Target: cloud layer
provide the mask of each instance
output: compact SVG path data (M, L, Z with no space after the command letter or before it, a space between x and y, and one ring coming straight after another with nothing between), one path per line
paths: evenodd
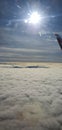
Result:
M27 63L17 64L20 68L18 68L14 67L15 64L13 63L14 64L3 65L1 63L0 68L0 108L0 129L5 130L5 129L10 130L21 130L39 130L50 130L48 129L57 130L62 130L62 70L62 64L54 64L42 63L44 64L38 63ZM22 68L20 67L24 66L24 68ZM29 67L31 64L31 68ZM32 67L34 66L35 68ZM38 66L37 68L35 67ZM39 68L40 67L42 68Z

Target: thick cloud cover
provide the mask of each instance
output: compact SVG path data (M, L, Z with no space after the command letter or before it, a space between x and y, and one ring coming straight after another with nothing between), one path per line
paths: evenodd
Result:
M62 130L62 64L46 63L20 63L16 64L12 63L11 64L7 63L9 64L3 65L1 63L0 68L0 129L3 130L25 130L42 130Z

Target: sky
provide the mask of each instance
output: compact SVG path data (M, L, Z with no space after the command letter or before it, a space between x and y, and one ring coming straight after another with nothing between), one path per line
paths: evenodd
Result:
M44 62L62 62L62 52L58 44L54 34L57 33L61 35L62 37L62 0L41 0L0 0L0 62L4 62L17 61L26 61L31 62L29 61L36 62L34 61L40 62ZM38 13L41 17L41 19L39 23L35 24L26 22L27 19L29 19L30 15L33 12L38 12Z

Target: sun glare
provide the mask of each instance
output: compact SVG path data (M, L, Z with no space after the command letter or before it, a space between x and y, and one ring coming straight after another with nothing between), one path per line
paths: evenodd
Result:
M38 12L31 12L33 13L29 14L29 18L27 20L26 18L24 22L26 23L35 24L36 24L40 23L41 17Z
M36 24L40 22L40 16L37 12L33 12L30 16L29 21L29 23Z

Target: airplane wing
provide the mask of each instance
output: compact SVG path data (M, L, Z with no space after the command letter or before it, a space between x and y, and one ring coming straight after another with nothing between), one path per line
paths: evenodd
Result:
M56 38L61 49L62 49L62 39L59 34L55 34Z

